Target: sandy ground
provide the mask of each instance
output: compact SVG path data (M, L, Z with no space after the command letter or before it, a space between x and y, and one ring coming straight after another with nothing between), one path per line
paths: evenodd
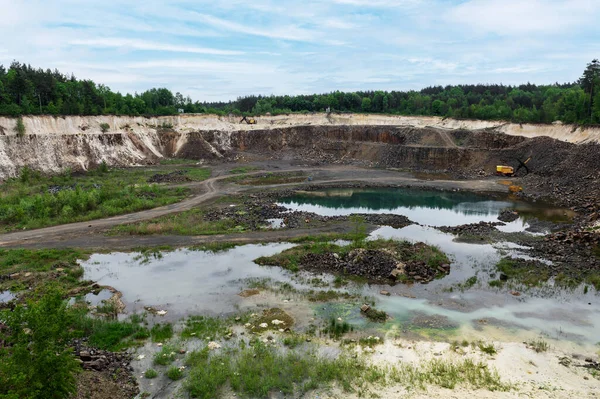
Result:
M206 130L215 130L224 131L266 129L308 125L334 125L409 126L420 128L433 127L451 130L460 129L479 129L494 128L498 131L506 134L530 137L546 136L573 143L600 142L600 129L593 127L582 127L558 123L550 124L519 124L503 121L460 120L430 116L407 116L372 114L336 114L312 113L257 117L255 126L240 122L241 117L198 114L186 114L153 118L122 116L69 116L62 118L47 116L24 116L23 121L29 134L43 135L70 134L101 134L100 125L106 122L110 127L107 134L122 132L147 132L165 124L171 125L177 132L188 132ZM6 132L13 132L17 118L0 117L0 126L4 127Z
M418 341L401 337L395 338L391 336L394 332L387 332L384 344L375 347L374 352L365 351L359 345L354 349L359 356L365 356L373 364L386 366L404 363L416 365L436 359L451 362L458 362L465 359L486 363L490 369L497 370L503 383L509 383L515 387L508 392L497 392L460 386L450 389L430 386L424 391L404 386L371 387L370 392L380 398L408 398L415 399L438 398L475 398L493 399L526 398L554 399L571 398L600 398L600 379L594 378L589 371L576 365L584 362L584 356L563 351L551 344L547 352L537 353L521 342L485 341L487 345L493 343L498 352L492 356L483 353L477 348L470 347L460 348L459 352L452 350L450 343L440 342ZM161 369L152 365L152 355L162 349L155 343L148 343L143 347L138 349L133 361L134 373L138 377L141 392L150 392L152 398L165 399L182 395L182 381L172 382L163 375L151 380L143 378L143 372L149 368ZM264 291L257 295L246 298L240 306L240 311L251 310L258 313L267 306L281 308L294 317L299 328L309 322L313 316L310 304L302 300L287 301L280 296ZM301 398L323 399L328 398L360 398L359 393L350 393L335 388L310 392ZM206 344L197 338L185 341L179 341L188 352L202 347ZM332 348L337 347L338 343L326 338L318 338L313 342ZM275 342L281 341L286 334L272 331L267 334L272 336ZM566 357L574 361L569 368L558 363L561 357ZM232 392L224 392L223 398L233 399L237 396ZM182 366L184 357L180 356L173 365ZM274 393L271 398L284 398L284 396ZM244 329L237 327L233 330L238 333ZM222 340L224 346L229 344Z

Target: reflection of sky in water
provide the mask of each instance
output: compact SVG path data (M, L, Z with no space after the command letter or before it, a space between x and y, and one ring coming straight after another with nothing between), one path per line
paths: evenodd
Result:
M455 242L453 235L444 233L430 227L413 225L400 229L382 227L372 233L371 237L394 238L436 245L451 258L451 270L449 276L425 284L385 286L377 285L349 286L350 291L377 297L377 307L389 313L400 326L405 325L417 314L448 317L449 321L465 328L478 324L480 320L497 320L502 324L513 327L501 328L509 339L515 339L521 331L528 330L530 334L546 333L549 337L592 345L600 340L600 297L594 290L584 295L581 287L575 291L558 290L548 286L523 291L519 298L510 294L511 288L490 288L487 281L497 278L495 265L503 255L519 256L524 248L512 243L480 244ZM119 253L94 255L82 264L85 270L85 277L113 287L122 292L128 311L140 311L145 305L169 310L167 318L173 320L190 313L213 314L234 312L243 301L237 294L248 286L243 281L249 278L268 278L280 282L288 282L300 289L315 289L292 279L290 273L278 267L260 267L252 261L258 257L273 255L293 246L286 243L274 243L266 245L247 245L216 253L182 250L165 253L159 258L150 257L146 263L134 254ZM476 285L462 292L457 286L476 274L479 279ZM389 290L393 295L387 298L378 294L381 289ZM346 305L356 308L356 304L350 301ZM441 220L440 224L448 224L447 220ZM510 331L516 326L522 330Z
M0 303L3 303L8 302L16 297L9 291L0 291Z
M252 261L256 258L275 254L293 246L293 244L280 243L264 245L249 245L237 247L225 252L215 253L198 251L180 250L164 253L161 258L150 257L147 262L136 258L137 254L120 253L104 254L94 254L88 261L81 263L85 271L85 278L96 281L102 285L112 286L123 293L123 299L127 304L129 310L139 309L144 306L161 306L169 308L181 314L196 311L210 311L214 313L231 312L241 288L239 280L253 277L257 278L268 277L281 281L286 280L286 272L279 268L259 266Z
M312 196L302 194L279 200L280 204L294 210L310 212L325 216L348 215L354 213L377 214L382 213L401 214L418 223L433 226L468 224L483 221L497 221L497 217L503 209L524 206L515 202L492 200L488 197L474 193L460 192L441 192L421 190L397 189L359 190L328 190L315 192ZM523 228L523 221L518 228Z
M284 203L282 205L293 210L309 212L325 216L349 215L354 213L375 214L387 213L407 216L411 220L420 224L435 226L468 224L483 221L489 222L496 221L501 210L511 206L511 202L489 201L478 203L462 203L451 209L420 207L415 206L411 207L399 207L383 209L373 209L365 207L342 208L338 207L330 208L322 205L306 204L300 204L296 202Z
M414 242L425 242L437 246L452 258L450 274L443 279L434 281L426 285L416 284L410 290L418 299L408 299L401 296L381 297L378 306L399 320L407 320L416 312L432 315L446 316L452 321L462 325L476 323L480 320L495 319L555 338L565 339L570 338L586 344L594 344L600 340L600 297L596 294L590 293L583 295L579 292L571 292L552 289L552 296L535 297L536 291L526 292L519 297L512 296L508 289L498 290L488 288L489 272L495 270L494 266L501 257L497 249L517 257L526 257L517 251L524 248L511 243L483 244L474 244L455 242L453 236L428 227L413 225L400 229L381 227L372 233L370 238L402 239ZM476 274L482 285L466 291L444 292L443 288L459 283ZM448 309L442 305L449 302L467 304L460 310ZM394 286L389 290L404 289L406 286Z

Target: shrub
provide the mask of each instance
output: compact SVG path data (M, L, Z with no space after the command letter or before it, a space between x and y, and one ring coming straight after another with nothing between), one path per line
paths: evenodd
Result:
M17 119L16 125L15 127L15 131L18 137L22 137L25 135L26 129L23 120L21 116L20 115Z
M181 379L183 376L183 372L181 368L175 366L171 366L167 371L166 374L168 378L174 381Z
M144 374L144 377L148 379L152 379L157 377L158 376L158 372L156 370L152 369L148 369Z
M0 315L8 327L8 333L3 335L8 344L0 349L0 397L38 399L56 399L69 397L76 389L75 374L79 367L68 345L70 338L69 327L72 322L72 315L62 298L62 294L57 288L50 288L48 292L37 301L29 301L27 306L19 305L12 312L6 311Z
M108 132L109 128L110 130L110 125L107 123L101 123L100 126L101 131L104 133Z

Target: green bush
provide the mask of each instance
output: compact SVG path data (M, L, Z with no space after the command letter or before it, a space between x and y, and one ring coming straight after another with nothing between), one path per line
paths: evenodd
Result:
M70 333L73 317L62 297L62 293L58 289L52 288L37 301L29 301L27 306L19 305L12 311L1 312L0 317L8 327L8 332L0 333L0 341L5 340L8 344L0 347L0 398L57 399L69 397L76 389L75 373L80 369L69 345Z
M148 379L152 379L157 377L158 376L158 372L156 370L152 369L148 369L144 374L144 377Z
M17 119L16 125L15 127L15 131L18 137L22 137L25 135L26 129L23 120L21 116L20 115Z
M182 369L175 366L171 366L167 371L166 374L168 378L174 381L179 380L183 377L183 373Z
M107 123L101 123L100 126L101 131L104 133L108 132L110 128L110 125Z

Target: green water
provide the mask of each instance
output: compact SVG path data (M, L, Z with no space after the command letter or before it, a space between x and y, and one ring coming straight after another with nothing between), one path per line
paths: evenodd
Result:
M514 209L529 216L534 215L544 219L544 211L547 207L514 200L504 197L498 197L470 192L460 192L425 190L404 188L375 188L373 189L332 189L298 193L292 196L280 199L279 203L293 210L311 212L326 216L347 215L355 213L387 213L404 215L413 221L425 225L438 226L497 221L498 216L502 210L507 208ZM523 226L523 221L514 224L519 228ZM563 211L559 210L555 214L564 215Z

